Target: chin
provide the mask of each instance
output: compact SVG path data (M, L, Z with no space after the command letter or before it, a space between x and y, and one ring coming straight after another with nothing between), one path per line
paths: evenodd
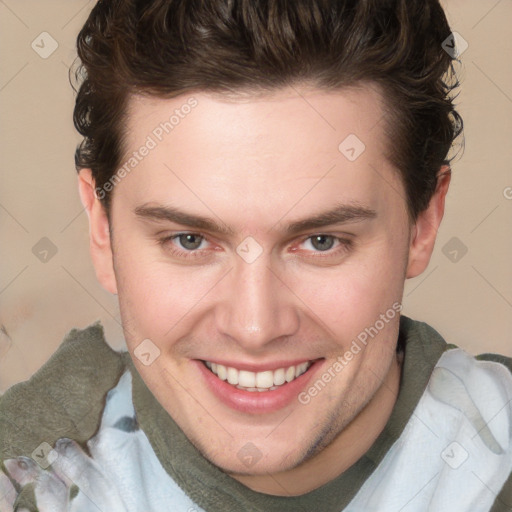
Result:
M299 465L301 460L291 461L289 457L299 458L298 454L292 454L288 453L278 454L274 451L272 456L273 460L268 460L267 456L256 448L252 443L248 442L236 453L234 457L228 457L208 454L201 450L202 455L213 464L226 473L235 476L264 476L289 470Z

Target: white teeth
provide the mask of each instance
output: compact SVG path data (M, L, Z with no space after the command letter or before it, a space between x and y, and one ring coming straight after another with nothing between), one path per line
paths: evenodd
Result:
M256 373L242 370L238 372L239 375L238 380L239 385L245 387L255 387L256 385Z
M226 380L227 376L227 369L224 365L218 364L217 365L217 376L222 380Z
M286 381L285 374L285 370L281 368L273 372L273 381L275 385L282 385Z
M296 366L296 376L298 376L305 372L308 366L308 362L305 362L301 364Z
M293 365L286 370L285 378L287 382L288 382L292 381L295 377L295 368Z
M239 377L238 373L240 373L235 369L231 367L227 367L227 380L230 384L235 385L239 384Z
M236 387L239 389L246 391L257 392L265 392L265 391L277 389L280 386L272 386L272 387L268 389L262 388L252 387L250 388L244 387L237 385Z
M274 386L274 380L273 371L264 371L262 372L258 372L256 375L256 387L261 388L268 388L272 387L273 384Z
M276 389L280 386L293 380L306 372L312 363L309 360L298 365L278 369L273 371L269 370L260 372L254 372L243 370L238 370L232 367L227 367L223 365L205 361L206 366L221 379L238 388L250 391L266 391Z

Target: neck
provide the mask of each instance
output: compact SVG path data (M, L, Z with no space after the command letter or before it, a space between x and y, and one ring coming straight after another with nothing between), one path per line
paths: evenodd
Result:
M231 475L236 479L254 491L280 496L298 496L311 491L334 479L355 463L372 445L383 430L388 421L398 396L403 355L399 354L393 361L386 377L370 401L341 433L324 449L320 453L296 467L286 471L265 475Z

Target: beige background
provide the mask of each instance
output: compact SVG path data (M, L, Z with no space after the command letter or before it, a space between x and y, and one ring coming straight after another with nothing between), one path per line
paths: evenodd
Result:
M72 125L73 92L68 82L68 68L74 57L74 41L94 2L80 0L0 0L1 73L0 77L1 149L2 165L0 195L1 262L0 273L0 322L5 330L0 331L0 393L14 383L29 378L54 351L71 327L83 328L99 318L104 324L109 342L116 349L124 345L116 300L97 284L88 253L88 224L77 194L73 157L79 139ZM463 157L454 161L452 186L448 196L446 214L430 266L423 275L406 283L404 302L405 314L430 323L447 339L472 353L495 352L512 356L512 40L509 35L512 6L510 0L449 0L443 2L451 25L468 43L459 73L463 86L457 103L465 122L466 149ZM55 255L48 253L46 262L40 261L36 254L46 247L42 237L47 237L57 250ZM52 41L43 32L49 33L59 47L45 60L32 47L32 41L40 53L51 49ZM457 250L458 261L453 262L453 250ZM468 252L462 256L462 243Z

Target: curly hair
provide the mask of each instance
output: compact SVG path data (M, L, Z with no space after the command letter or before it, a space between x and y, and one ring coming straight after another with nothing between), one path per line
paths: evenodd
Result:
M124 148L124 130L128 100L133 93L168 98L193 91L233 94L241 91L259 93L304 83L326 90L335 90L366 83L377 84L382 92L385 106L384 131L387 138L386 158L402 176L409 214L413 220L427 207L436 188L440 166L452 162L447 157L455 139L463 130L462 118L455 109L453 91L459 84L453 65L454 60L441 45L452 34L439 0L99 0L77 37L79 65L74 76L79 83L74 111L74 125L83 138L75 153L76 169L90 168L97 186L101 187L111 178L120 164ZM100 199L108 214L111 202L110 192Z

